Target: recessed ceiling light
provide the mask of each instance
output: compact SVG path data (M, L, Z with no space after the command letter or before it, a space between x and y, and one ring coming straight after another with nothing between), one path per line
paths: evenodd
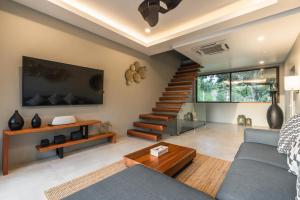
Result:
M256 38L258 39L257 40L260 42L264 41L265 40L265 36L260 36Z
M258 64L262 65L266 62L262 60L258 62L260 63Z
M145 28L145 32L148 33L152 32L151 31L151 29L149 28Z

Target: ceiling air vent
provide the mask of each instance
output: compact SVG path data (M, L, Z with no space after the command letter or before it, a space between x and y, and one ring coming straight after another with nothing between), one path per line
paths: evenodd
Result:
M206 44L192 49L195 51L199 54L202 55L210 55L219 54L229 50L230 49L228 45L229 44L227 44L223 42L213 42L215 43Z

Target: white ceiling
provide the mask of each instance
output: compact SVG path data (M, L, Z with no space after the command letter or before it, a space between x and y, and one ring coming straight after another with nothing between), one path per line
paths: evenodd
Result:
M205 40L193 43L176 48L177 51L181 53L204 66L203 72L223 70L233 68L255 66L259 65L259 61L264 61L264 64L270 65L274 64L281 63L285 60L295 41L300 31L300 12L296 12L286 16L281 16L246 26L241 27L224 34ZM230 50L219 54L211 55L200 55L193 50L200 46L218 41L223 41L229 45ZM257 40L260 38L265 38L261 41Z
M148 34L144 31L148 26L138 11L138 7L143 0L38 0L38 4L36 0L13 0L17 2L76 26L88 31L135 49L148 55L152 55L175 49L177 51L204 66L203 72L214 71L258 65L259 61L264 61L264 65L269 65L281 63L285 60L296 38L300 31L300 0L184 0L173 10L163 15L160 13L160 19L157 25ZM230 50L221 54L201 56L193 50L196 47L216 41L223 41L229 45ZM261 35L265 38L262 42L256 39Z
M147 26L141 15L136 11L142 0L38 0L38 4L36 0L13 0L29 7L81 28L88 31L117 42L144 53L148 55L152 55L174 49L174 47L181 46L202 40L205 38L220 34L243 24L255 21L281 13L287 12L294 8L300 7L300 0L198 0L183 0L179 6L165 15L160 15L160 20L157 26L152 30L150 34L145 33L144 30Z

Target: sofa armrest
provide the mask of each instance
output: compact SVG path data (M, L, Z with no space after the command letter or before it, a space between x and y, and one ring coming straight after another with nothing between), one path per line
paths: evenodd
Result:
M246 128L244 131L244 142L250 142L264 144L269 145L276 146L278 145L279 135L279 130L270 130L258 129Z

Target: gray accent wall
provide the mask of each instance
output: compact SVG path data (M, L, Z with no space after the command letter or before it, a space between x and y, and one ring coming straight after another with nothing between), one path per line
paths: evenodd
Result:
M151 112L152 108L176 70L179 65L179 59L171 52L150 57L118 44L85 31L10 1L6 0L0 2L0 20L1 24L0 41L0 130L7 129L7 121L17 108L26 121L26 127L30 126L30 121L34 114L38 113L42 119L44 124L49 122L52 117L64 115L74 115L82 120L89 119L96 119L104 121L108 120L112 122L114 131L118 133L118 137L126 137L126 130L132 126L132 122L138 119L138 114ZM97 106L71 106L51 107L25 108L21 106L21 68L22 56L27 56L94 68L102 69L105 71L104 86L104 104ZM45 134L36 133L31 135L11 137L10 146L10 163L11 167L24 163L50 156L54 156L54 152L44 154L36 152L35 147L42 138L52 138L54 134L59 133ZM147 66L147 78L140 83L129 87L125 85L124 73L134 61L138 61L142 64ZM2 150L2 141L0 148ZM2 134L0 138L2 140Z

